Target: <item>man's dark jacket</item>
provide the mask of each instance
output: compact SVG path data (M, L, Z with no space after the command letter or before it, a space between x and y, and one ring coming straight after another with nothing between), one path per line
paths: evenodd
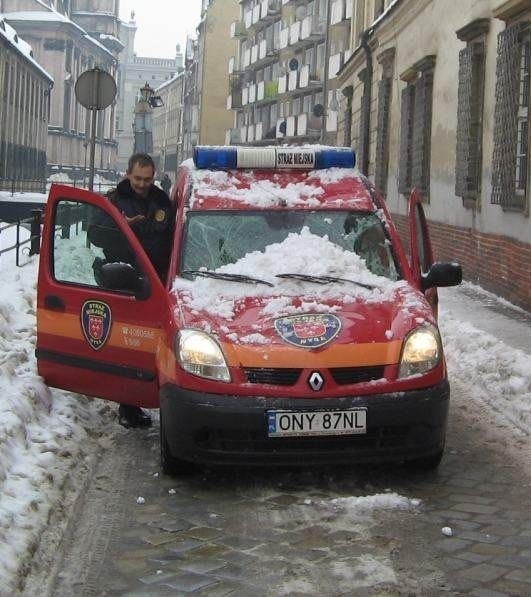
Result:
M120 212L129 218L139 215L146 216L142 221L131 224L131 228L146 252L161 279L165 278L169 264L175 217L175 208L167 194L155 185L151 186L148 197L144 199L135 194L128 179L123 179L117 187L108 193L109 199ZM89 229L89 239L91 243L103 249L107 261L123 261L135 265L135 258L130 249L110 218L102 213L102 217L93 221Z

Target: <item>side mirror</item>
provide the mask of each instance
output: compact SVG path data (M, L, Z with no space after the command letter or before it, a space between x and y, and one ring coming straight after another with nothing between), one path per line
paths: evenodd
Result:
M146 300L150 295L150 289L149 280L144 276L139 274L137 270L131 265L127 263L115 262L106 263L101 266L101 286L111 290L119 290L133 293L138 300Z
M422 276L422 285L424 290L433 287L446 287L459 285L462 281L462 268L458 263L452 262L434 262L427 273Z

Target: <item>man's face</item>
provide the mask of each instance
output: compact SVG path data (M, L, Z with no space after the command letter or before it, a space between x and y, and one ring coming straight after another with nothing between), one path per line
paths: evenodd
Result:
M134 192L142 198L147 198L151 186L154 180L154 169L150 166L142 166L138 164L135 164L130 172L127 173L127 177Z

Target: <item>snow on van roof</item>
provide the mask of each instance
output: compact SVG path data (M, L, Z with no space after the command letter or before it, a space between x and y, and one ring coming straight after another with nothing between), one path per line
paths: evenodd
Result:
M320 170L287 170L283 171L267 170L198 170L188 160L184 165L190 169L193 186L190 202L190 209L236 209L244 206L262 209L281 207L297 207L306 208L333 207L373 211L374 207L371 196L364 184L357 169L345 168L332 168Z

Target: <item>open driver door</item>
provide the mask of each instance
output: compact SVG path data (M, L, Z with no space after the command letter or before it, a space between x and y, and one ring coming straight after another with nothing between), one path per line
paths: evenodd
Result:
M150 408L158 407L158 378L156 364L156 352L165 341L162 319L167 312L167 294L151 263L122 214L104 197L87 191L66 186L52 185L47 203L39 266L37 308L37 346L36 351L39 373L50 386L115 401ZM105 221L117 242L122 243L125 253L132 256L131 263L109 263L102 249L90 243L90 230L96 221Z

